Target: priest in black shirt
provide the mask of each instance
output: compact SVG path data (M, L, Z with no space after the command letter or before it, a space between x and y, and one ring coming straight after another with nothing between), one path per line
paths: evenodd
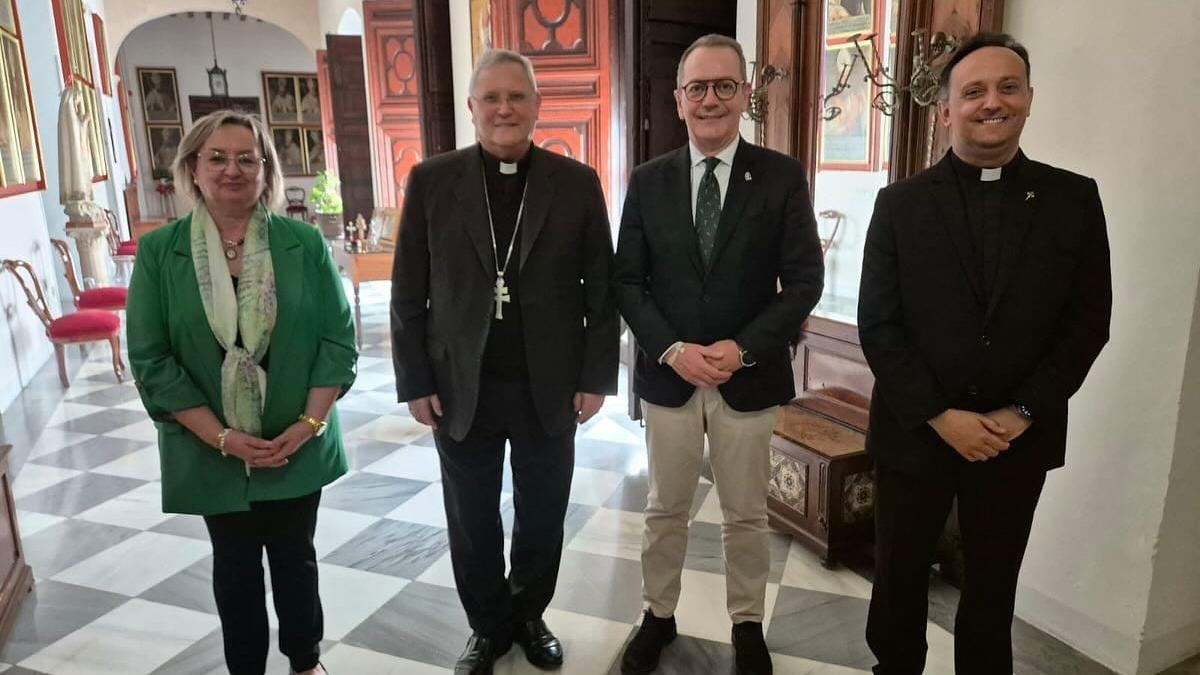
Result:
M562 665L562 646L541 618L554 593L563 540L563 524L573 471L575 429L598 411L606 394L615 393L618 363L618 322L607 284L613 252L605 202L597 175L591 167L534 146L531 137L541 103L530 62L515 52L493 49L480 58L471 77L469 104L479 144L431 158L415 167L409 177L395 258L391 308L393 357L398 395L418 421L433 428L440 459L451 552L457 588L473 632L454 672L462 674L492 673L492 663L516 641L534 665L549 669ZM515 517L509 574L505 577L504 538L499 509L505 445L510 444Z
M965 580L955 623L955 672L975 675L1012 674L1011 626L1019 570L1047 472L1064 464L1068 399L1079 388L1108 338L1112 296L1106 224L1094 180L1026 158L1018 146L1032 103L1027 50L1006 34L981 34L967 40L949 60L942 74L938 119L949 130L951 150L937 166L880 190L866 240L859 306L859 331L863 351L876 378L866 447L876 462L876 568L866 638L878 661L875 674L919 675L925 664L928 578L936 544L952 504L956 502L965 562Z

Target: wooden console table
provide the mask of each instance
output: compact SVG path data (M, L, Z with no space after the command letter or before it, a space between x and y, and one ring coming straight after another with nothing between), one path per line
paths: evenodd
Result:
M362 328L360 302L360 286L362 282L391 280L395 249L388 249L363 253L350 253L345 250L343 241L339 239L331 242L332 251L335 262L351 281L354 294L354 305L358 346L362 348Z
M11 485L9 459L11 445L2 445L0 449L0 489L3 493L0 503L0 583L0 646L4 643L16 619L18 610L26 595L33 589L33 577L31 569L26 560L20 537Z

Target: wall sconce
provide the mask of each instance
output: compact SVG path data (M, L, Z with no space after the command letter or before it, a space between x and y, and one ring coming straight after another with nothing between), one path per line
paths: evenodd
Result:
M244 17L244 8L248 0L231 0L233 5L235 14L239 17Z
M882 64L876 43L877 34L857 34L851 37L855 50L848 64L843 64L837 81L823 99L824 107L822 119L829 121L841 114L841 108L828 102L850 87L850 75L860 61L866 72L862 81L873 83L878 89L871 102L871 106L888 116L893 116L900 92L907 91L917 105L924 107L934 104L938 97L938 74L941 68L935 68L934 62L958 48L962 40L941 32L935 33L930 40L926 40L927 29L919 29L912 32L914 46L912 74L907 84L898 82L892 74ZM867 58L860 41L865 41L871 45L872 58Z
M765 121L768 111L767 87L776 80L785 79L788 75L787 70L770 64L763 67L761 71L757 71L756 64L753 60L750 64L752 79L750 83L751 89L747 110L741 116L756 123L761 123Z

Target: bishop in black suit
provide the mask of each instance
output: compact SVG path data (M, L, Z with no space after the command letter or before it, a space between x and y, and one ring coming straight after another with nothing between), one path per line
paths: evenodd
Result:
M431 158L415 167L410 175L400 228L392 285L392 345L398 395L419 422L433 426L441 465L452 561L459 594L474 633L455 673L491 673L492 663L516 639L536 666L555 667L562 663L562 646L540 618L554 592L563 539L563 522L572 478L575 429L598 411L605 394L615 393L618 362L618 322L608 285L613 251L604 198L594 169L531 144L540 101L530 63L519 54L497 49L481 57L472 76L470 105L480 144ZM499 506L506 441L510 444L515 516L510 571L506 578Z
M882 675L918 675L924 668L928 575L937 539L956 499L967 570L955 625L956 671L969 675L1012 674L1011 627L1018 574L1046 472L1064 464L1068 399L1080 386L1108 338L1112 295L1105 221L1095 180L1028 159L1019 148L1020 134L1032 102L1027 51L1008 35L982 34L965 42L944 69L938 118L950 130L951 150L936 166L879 192L867 237L860 294L859 329L862 347L876 379L866 447L876 462L876 571L866 636Z

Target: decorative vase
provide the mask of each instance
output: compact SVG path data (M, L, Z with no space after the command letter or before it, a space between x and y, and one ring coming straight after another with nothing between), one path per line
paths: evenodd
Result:
M341 223L342 217L342 213L318 213L317 216L318 223L324 237L331 240L336 239L342 236L342 227Z

